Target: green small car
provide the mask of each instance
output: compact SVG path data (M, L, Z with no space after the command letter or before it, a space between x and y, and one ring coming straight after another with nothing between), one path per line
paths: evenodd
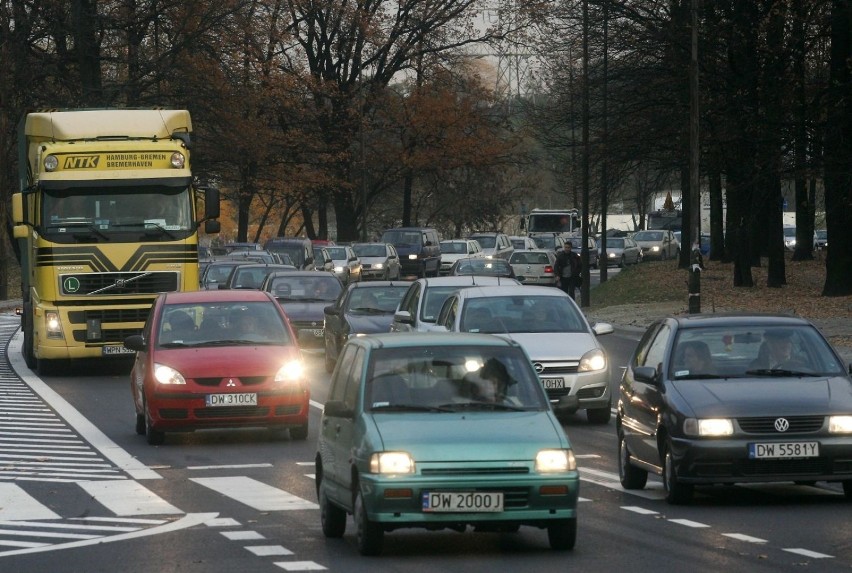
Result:
M547 529L550 547L563 550L573 549L576 540L579 476L568 438L550 408L549 402L524 350L514 342L486 334L454 333L397 333L351 338L344 347L332 377L331 391L322 416L316 459L316 483L324 536L337 539L345 533L348 513L354 516L360 554L379 555L385 531L413 527L433 529L450 528L462 531L470 524L478 531L516 531L523 525Z

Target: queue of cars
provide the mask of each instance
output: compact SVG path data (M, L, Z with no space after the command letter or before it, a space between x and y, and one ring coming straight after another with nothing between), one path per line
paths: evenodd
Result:
M570 550L576 543L579 476L572 448L560 422L581 409L590 424L609 424L615 405L619 479L625 489L644 489L649 474L660 475L668 503L689 503L696 487L747 482L840 482L847 497L852 495L852 372L810 322L790 317L744 316L692 316L661 319L646 330L622 376L617 397L609 388L612 366L598 338L615 331L609 323L590 324L570 296L555 288L555 250L551 246L500 253L501 233L491 233L495 250L487 252L473 239L438 242L436 236L409 228L398 231L408 253L390 243L321 246L327 253L342 254L334 272L273 268L256 291L236 277L266 265L229 268L225 288L160 295L140 336L127 338L126 347L138 351L131 376L137 430L153 445L163 444L166 432L218 427L257 426L288 429L292 440L308 437L308 392L300 349L322 349L332 384L318 431L315 474L322 532L328 538L342 537L352 514L359 553L379 555L387 532L406 527L516 531L521 525L546 529L551 548ZM607 239L607 265L639 264L647 253L669 259L670 244L642 247L630 236ZM445 249L458 255L445 276L440 274ZM358 278L347 268L359 258Z

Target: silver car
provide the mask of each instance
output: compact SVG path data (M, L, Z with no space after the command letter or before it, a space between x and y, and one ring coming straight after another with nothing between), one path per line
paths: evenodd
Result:
M515 251L509 261L514 271L516 279L523 284L532 284L548 286L556 286L558 278L554 271L556 256L555 252L548 249L534 249L536 250Z
M362 265L361 276L362 280L374 279L381 280L396 280L400 278L401 270L399 256L394 246L387 243L358 243L351 246L353 250L360 260Z
M579 409L585 409L589 423L607 424L611 417L612 395L609 385L610 374L607 354L596 337L614 332L613 326L607 323L589 324L577 305L567 294L558 289L522 285L495 287L481 286L461 290L451 295L443 304L436 321L435 330L446 330L450 332L472 332L493 334L518 342L528 354L558 417L572 414Z
M665 260L673 258L676 259L680 256L680 245L678 241L671 230L659 229L636 232L632 237L642 250L644 259L652 259Z
M359 282L362 278L362 267L361 262L353 250L351 246L327 246L326 249L333 261L334 265L334 273L343 284L346 285L352 282Z
M450 276L446 277L420 278L413 282L402 299L390 327L390 332L407 332L411 331L426 332L434 329L436 319L441 306L446 298L459 289L465 289L479 285L519 285L518 281L510 278L483 276Z
M476 240L470 239L453 239L440 242L441 256L441 260L440 275L449 275L450 269L455 262L462 258L483 257L485 256L480 245Z
M633 239L628 237L618 237L614 238L607 238L606 243L606 260L608 266L615 266L622 268L629 264L637 264L643 261L643 254L641 249ZM603 257L602 249L599 256Z

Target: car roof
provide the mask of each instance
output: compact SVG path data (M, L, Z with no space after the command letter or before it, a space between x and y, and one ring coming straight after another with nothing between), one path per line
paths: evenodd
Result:
M464 298L480 298L500 296L534 296L539 297L541 296L559 298L571 298L564 291L547 286L525 285L516 285L494 286L478 286L465 289L458 291L459 295Z
M164 302L168 304L185 304L218 302L264 302L275 301L268 292L255 289L229 289L227 290L206 290L164 293Z
M424 278L417 279L417 282L421 282L426 286L446 286L469 285L480 285L484 284L495 285L500 285L509 281L507 284L512 285L518 284L516 280L506 277L500 277L476 275L463 275L461 276L451 276Z
M274 272L269 275L270 278L287 277L294 277L299 278L301 277L322 278L326 277L336 279L336 277L330 273L326 272L319 272L311 270L309 271L299 270L291 271L283 270Z
M398 279L400 280L378 281L361 281L354 283L350 283L348 286L348 290L371 288L395 286L399 286L407 288L412 283L409 281Z
M383 333L357 337L349 340L370 348L398 348L458 345L509 347L521 347L517 343L511 340L488 334L470 333L458 333L407 332L403 333Z
M687 329L731 326L732 327L752 326L756 328L761 328L771 326L813 326L811 322L798 316L776 313L735 313L704 314L695 314L668 318L675 322L679 328Z

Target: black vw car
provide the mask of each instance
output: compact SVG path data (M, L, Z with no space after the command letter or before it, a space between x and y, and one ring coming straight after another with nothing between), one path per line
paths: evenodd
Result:
M269 274L260 289L272 293L284 309L297 336L301 348L322 348L324 334L323 319L323 308L338 298L343 289L341 282L332 273L319 273L315 271L280 271Z
M852 370L811 323L798 317L777 315L693 315L659 320L647 329L623 375L617 412L620 481L626 489L643 489L649 473L661 474L668 503L688 503L697 485L790 481L796 483L839 482L847 498L852 497Z
M372 334L389 332L397 307L411 284L409 281L378 281L351 283L334 304L324 307L324 334L326 371L332 372L340 352L349 338L359 334Z

